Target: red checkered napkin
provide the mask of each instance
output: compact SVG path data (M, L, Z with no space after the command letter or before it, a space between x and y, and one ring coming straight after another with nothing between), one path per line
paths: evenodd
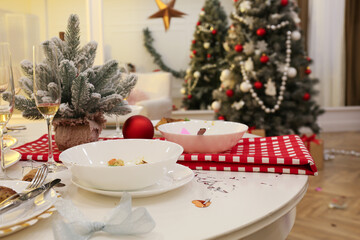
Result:
M45 134L36 140L22 145L12 149L18 151L21 155L21 160L28 160L43 161L47 161L48 159L48 139L47 134ZM52 144L53 148L53 152L55 161L59 161L59 157L60 151L57 146L54 140L54 134L52 137L53 139ZM100 141L104 140L108 140L109 138L99 138Z
M299 136L295 135L288 135L284 136L269 137L257 138L244 138L240 140L238 144L234 146L231 150L218 154L193 154L185 153L179 158L178 163L187 166L192 169L201 170L232 171L261 172L281 173L317 175L317 170L314 161Z

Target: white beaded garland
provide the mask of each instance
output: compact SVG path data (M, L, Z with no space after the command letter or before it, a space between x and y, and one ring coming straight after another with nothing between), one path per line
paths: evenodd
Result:
M276 25L267 25L266 28L268 29L275 30L280 29L288 25L289 23L289 21L284 21Z
M279 95L276 104L272 107L274 108L269 108L265 106L263 101L259 99L256 92L254 91L249 79L249 78L246 72L244 60L240 62L241 72L243 77L243 81L240 86L240 89L244 92L250 91L252 97L256 100L258 104L265 112L266 113L273 113L277 110L278 110L283 99L283 95L286 88L285 86L288 78L288 72L290 68L291 50L291 37L292 33L291 31L287 31L286 48L286 58L285 56L286 61L283 74L282 79ZM275 26L278 30L280 28L284 25L282 23ZM286 24L287 21L285 21L285 27L288 23ZM271 28L268 24L267 28ZM246 90L248 91L243 91Z

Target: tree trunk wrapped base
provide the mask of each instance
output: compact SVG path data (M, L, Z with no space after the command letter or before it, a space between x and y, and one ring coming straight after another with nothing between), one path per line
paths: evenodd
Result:
M80 119L76 119L58 118L54 119L53 123L55 134L55 141L60 151L62 151L75 146L86 143L97 141L101 132L106 121L102 115L97 116L90 119L86 117Z

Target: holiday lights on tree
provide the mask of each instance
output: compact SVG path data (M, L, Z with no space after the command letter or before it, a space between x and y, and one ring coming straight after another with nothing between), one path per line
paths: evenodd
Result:
M303 45L303 40L299 26L298 7L294 1L286 0L265 0L261 1L235 0L234 5L235 9L231 15L232 23L229 29L224 46L227 52L226 56L227 66L222 72L221 83L220 87L213 92L214 101L212 105L218 119L222 119L244 123L251 127L266 129L266 135L280 135L294 133L299 133L300 128L309 127L315 133L319 133L319 127L315 120L323 111L311 97L318 93L313 87L319 81L310 77L311 71L310 67L311 59L306 56Z

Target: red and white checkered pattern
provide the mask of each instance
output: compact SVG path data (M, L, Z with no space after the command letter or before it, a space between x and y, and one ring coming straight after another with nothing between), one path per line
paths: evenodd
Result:
M284 173L296 174L317 175L317 170L314 161L299 136L295 135L259 138L243 138L232 149L222 153L214 154L197 154L183 153L179 158L178 163L187 166L192 169L201 170L234 171L259 172ZM47 133L35 141L27 143L13 149L21 153L23 160L48 161ZM59 161L59 156L60 152L53 140L54 157L56 161ZM110 138L100 138L100 141L107 140Z
M232 149L222 153L216 154L193 154L185 153L179 158L178 163L185 165L192 169L203 170L232 171L261 172L283 173L317 175L317 170L314 161L299 136L295 135L285 135L287 136L282 136L258 138L243 138Z

